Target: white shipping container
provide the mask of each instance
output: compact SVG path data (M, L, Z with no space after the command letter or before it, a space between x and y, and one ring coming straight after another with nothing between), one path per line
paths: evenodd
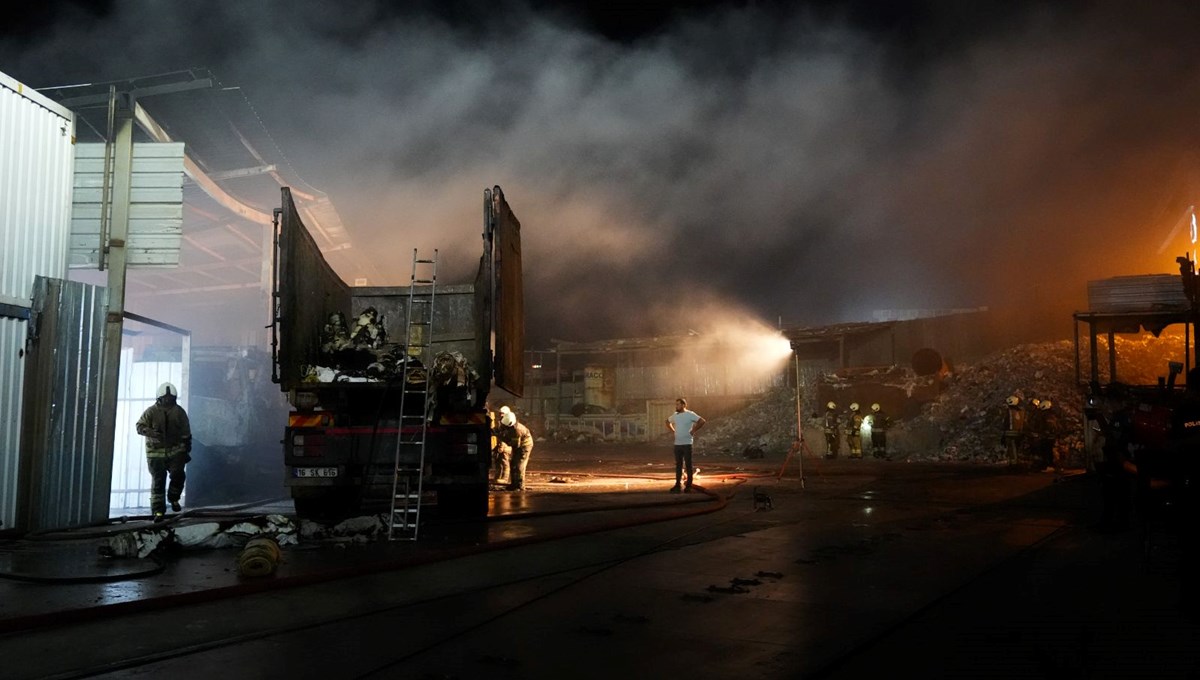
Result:
M35 275L66 279L70 224L74 154L75 118L72 112L7 75L0 73L0 304L28 307ZM15 317L0 318L0 524L0 529L11 528L16 508L17 479L23 371L23 341L27 323Z

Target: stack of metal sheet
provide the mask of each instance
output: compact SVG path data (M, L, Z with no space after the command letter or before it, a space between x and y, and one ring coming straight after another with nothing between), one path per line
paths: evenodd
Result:
M1088 282L1088 298L1089 310L1093 312L1136 312L1159 311L1182 311L1188 309L1188 303L1180 276L1167 274L1116 277Z

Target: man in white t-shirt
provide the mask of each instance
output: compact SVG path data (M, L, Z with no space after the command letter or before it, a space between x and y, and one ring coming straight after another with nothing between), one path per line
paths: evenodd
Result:
M674 451L676 484L671 488L670 493L691 492L694 474L692 450L695 433L706 423L705 419L687 408L687 400L681 397L676 400L676 412L666 419L666 425L669 430L674 433ZM686 463L687 480L686 486L681 489L682 474Z

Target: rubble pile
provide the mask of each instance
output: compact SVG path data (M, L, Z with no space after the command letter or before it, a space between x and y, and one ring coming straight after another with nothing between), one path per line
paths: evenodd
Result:
M761 400L727 417L713 419L697 437L697 453L712 455L714 452L736 458L756 458L764 455L785 454L792 445L796 430L796 391L789 387L780 387L767 392Z
M401 344L388 342L384 319L375 308L369 307L356 317L353 327L349 327L343 313L337 312L330 315L321 331L320 365L306 367L305 378L306 382L357 382L393 380L402 377L406 361L416 361L407 355L406 348Z
M1067 467L1083 466L1083 421L1081 388L1076 384L1073 342L1064 340L1059 342L1022 345L996 353L971 366L963 367L947 381L947 387L934 403L927 404L919 417L900 422L895 430L898 442L926 442L927 446L906 446L903 453L911 459L998 461L1003 459L1003 446L999 440L1006 418L1005 398L1012 395L1020 396L1022 408L1029 409L1032 398L1051 400L1056 418L1056 453ZM1124 335L1116 336L1118 379L1133 384L1152 384L1167 373L1167 361L1182 355L1182 339L1177 344L1164 334L1163 338ZM1107 339L1101 337L1097 344L1102 368L1107 366ZM1087 344L1079 350L1087 373ZM929 433L937 433L936 442L930 440Z
M1073 342L1065 341L1021 345L995 353L971 365L960 365L957 371L946 378L944 390L923 407L919 416L906 419L894 418L888 444L894 458L909 460L946 460L993 462L1004 461L1004 447L1000 439L1006 422L1006 397L1020 396L1022 408L1031 408L1031 399L1051 400L1055 418L1056 453L1067 467L1083 465L1083 421L1081 388L1076 384ZM698 451L719 453L733 457L748 457L757 449L769 454L784 454L792 444L795 430L795 391L790 388L777 388L749 407L727 417L712 420L698 440ZM1167 373L1167 361L1182 356L1182 339L1176 340L1165 334L1160 339L1149 336L1116 336L1118 378L1132 384L1152 384ZM805 411L805 439L820 453L823 449L820 421ZM1101 337L1097 345L1103 368L1107 363L1107 340ZM1086 338L1080 353L1087 368Z
M1014 395L1021 399L1021 407L1028 410L1032 399L1051 400L1056 417L1056 449L1068 465L1077 464L1082 453L1082 399L1075 381L1074 350L1070 340L1050 343L1020 345L991 355L974 365L962 367L946 380L946 388L936 400L924 406L920 416L897 422L893 431L899 453L910 460L970 460L980 462L999 462L1004 460L1004 447L1001 440L1007 417L1006 397Z
M1168 361L1182 361L1184 354L1184 337L1182 332L1174 328L1166 331L1156 338L1148 333L1137 335L1116 335L1117 377L1120 382L1136 385L1155 385L1159 376L1166 377L1168 370L1167 365ZM1106 336L1098 337L1097 348L1102 377L1107 381L1107 365L1108 345ZM1081 355L1086 363L1088 355L1087 339L1081 338ZM1182 382L1185 376L1181 376L1177 379Z

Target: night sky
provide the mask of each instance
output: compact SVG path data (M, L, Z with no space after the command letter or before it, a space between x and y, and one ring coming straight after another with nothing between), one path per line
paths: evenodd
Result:
M476 265L482 190L499 183L523 223L530 343L684 332L721 317L810 325L871 319L875 311L1035 304L1051 312L1083 305L1087 279L1167 271L1188 245L1185 230L1167 238L1195 197L1200 58L1193 33L1200 24L1200 3L891 2L821 1L663 4L594 2L567 9L555 3L194 3L55 3L23 9L0 36L0 70L34 87L126 78L200 66L245 92L301 177L330 194L358 246L402 283L412 248L441 248L449 274L466 278Z

